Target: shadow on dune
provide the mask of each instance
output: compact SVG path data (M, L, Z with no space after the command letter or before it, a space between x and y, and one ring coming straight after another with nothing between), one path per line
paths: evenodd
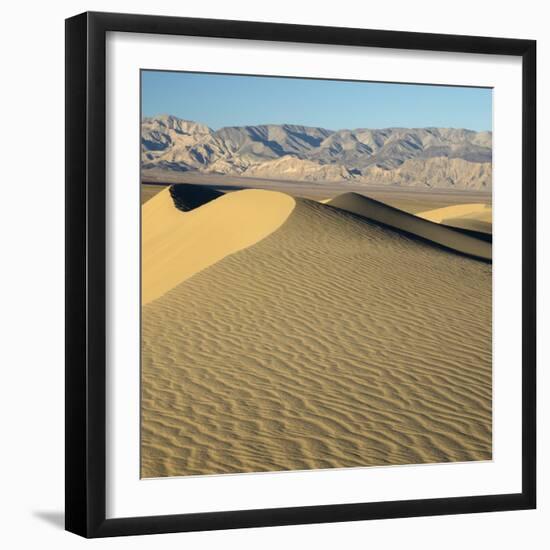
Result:
M440 225L448 228L454 231L473 237L492 244L492 234L463 227L454 226L448 225L445 223L441 223Z
M224 194L224 193L207 186L183 183L181 184L172 184L169 189L171 196L177 209L184 211L190 211L216 199Z

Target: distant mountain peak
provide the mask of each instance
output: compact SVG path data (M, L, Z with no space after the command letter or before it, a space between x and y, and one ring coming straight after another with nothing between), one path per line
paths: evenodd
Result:
M269 124L225 127L215 130L201 123L166 114L142 118L142 167L257 177L314 181L353 181L359 183L487 189L491 188L492 131L481 132L460 128L401 128L397 127L378 129L363 128L335 130L292 124Z

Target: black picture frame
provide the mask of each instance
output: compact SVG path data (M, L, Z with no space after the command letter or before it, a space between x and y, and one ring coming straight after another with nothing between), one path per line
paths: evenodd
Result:
M66 530L85 537L97 537L330 522L528 509L536 507L536 145L536 41L526 40L280 24L107 13L84 13L66 20ZM301 507L106 519L106 440L106 232L105 147L106 35L108 31L324 44L505 55L521 57L523 70L522 175L522 210L523 216L522 281L522 489L521 493L385 502Z

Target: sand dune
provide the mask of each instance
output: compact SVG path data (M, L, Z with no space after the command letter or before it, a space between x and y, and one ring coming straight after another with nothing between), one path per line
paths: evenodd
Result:
M485 260L491 260L492 247L490 243L456 231L412 214L407 213L375 200L356 193L346 193L329 200L326 204L364 217L422 238L455 251Z
M253 244L261 240L282 225L294 207L294 199L285 194L259 190L245 190L225 195L219 194L218 198L188 212L181 212L180 207L190 208L190 204L198 204L199 198L192 189L192 198L185 197L185 186L172 186L162 191L142 205L142 305L155 300L175 286L208 266L212 265L226 256Z
M418 213L417 215L431 221L439 223L448 218L456 218L474 214L477 215L483 215L490 211L490 206L483 203L468 203L464 204L454 205L430 210Z
M151 273L171 273L163 295L145 304L142 311L142 477L146 477L479 460L492 459L491 379L491 265L438 247L341 209L302 199L293 200L275 193L242 191L229 194L188 213L174 212L170 195L164 192L151 199L144 208L146 282L154 279ZM228 251L224 233L238 249L214 263L212 253L197 271L197 249L217 246L217 257ZM367 202L371 215L388 214L374 202ZM186 245L176 255L171 251L181 238ZM246 247L234 227L246 229ZM192 269L183 269L180 257L189 258Z
M418 216L431 221L452 227L456 227L489 234L492 233L492 206L484 203L468 203L470 204L455 205L417 213Z

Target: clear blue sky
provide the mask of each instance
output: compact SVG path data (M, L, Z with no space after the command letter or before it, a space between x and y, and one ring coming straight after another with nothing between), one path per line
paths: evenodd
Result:
M449 127L485 130L492 130L492 90L476 88L302 79L153 71L142 71L142 116L170 114L178 117L203 123L214 129L226 126L287 123L336 129L400 127Z

